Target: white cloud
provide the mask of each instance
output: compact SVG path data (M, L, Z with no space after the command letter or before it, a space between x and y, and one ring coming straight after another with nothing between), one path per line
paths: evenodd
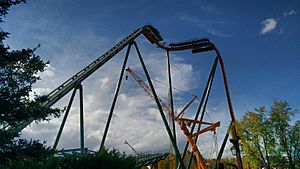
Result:
M108 77L104 77L106 78L102 78L98 81L100 81L100 84L101 88L105 88L108 87L109 79Z
M54 76L55 75L54 71L55 73L55 69L51 64L47 64L47 66L44 72L41 73L41 78L50 78Z
M55 73L53 72L55 72L55 68L50 64L47 64L45 70L46 71L40 72L39 72L35 75L41 77L42 79L47 78L49 78L54 77Z
M50 91L51 93L51 89L49 88L33 88L33 92L37 95L44 95L49 93Z
M208 32L209 33L213 35L225 38L227 38L231 37L231 35L224 33L223 32L212 29L209 29Z
M263 26L260 32L261 35L265 34L275 29L277 25L277 21L273 18L268 18L270 19L267 19L261 22L261 23Z
M39 96L49 94L47 93L51 92L51 89L50 88L36 87L38 88L33 88L32 90L29 94L29 97L32 101L35 97L35 95Z
M290 16L295 14L298 12L296 10L290 9L292 10L287 11L289 10L284 11L283 16Z

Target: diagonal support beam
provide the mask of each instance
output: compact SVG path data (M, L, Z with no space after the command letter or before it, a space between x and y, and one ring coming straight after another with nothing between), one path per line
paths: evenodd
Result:
M185 112L185 111L192 103L197 97L198 96L194 96L192 99L192 100L189 101L185 106L179 113L176 117L175 120L176 120L181 117L182 117Z
M217 61L217 57L214 61L214 63L209 76L207 83L200 102L195 116L194 120L198 120L199 115L204 101L207 97L208 91L211 89L209 89L211 86L211 82L214 76L216 68L218 62ZM183 152L183 158L185 157L189 144L187 141ZM191 128L190 133L193 133L196 126L196 124L194 123ZM199 120L201 121L204 119L202 118Z
M200 121L202 121L204 117L204 114L206 110L206 105L207 107L208 100L212 86L215 73L217 66L218 61L217 58L215 58L212 70L211 71L211 75L209 80L208 83L207 93L205 99L201 114ZM190 169L192 161L192 156L190 156L188 164L188 169ZM201 128L201 124L199 124L197 130L197 132L199 132ZM195 141L196 145L197 144L198 136L196 136Z
M77 86L76 88L74 88L70 99L67 107L66 112L64 116L61 124L57 135L52 149L55 151L56 149L61 136L64 126L70 111L75 95L78 88Z
M119 92L123 77L125 68L127 63L128 58L132 44L132 41L128 46L128 47L123 64L119 78L117 85L117 88L116 88L113 100L109 114L108 118L104 132L101 143L99 150L101 151L104 147L105 142L107 134L111 120L113 113L114 109L117 99Z
M222 74L224 83L227 100L230 114L232 123L233 123L232 130L231 129L232 138L234 141L233 147L234 146L236 150L236 157L238 169L243 169L242 158L241 159L241 154L239 146L239 138L237 135L237 133L235 125L236 120L235 117L232 104L229 88L229 87L225 70L225 67L220 53L218 49L216 47L215 50L218 60L220 64Z
M227 131L223 141L221 147L217 156L217 158L214 165L213 169L217 169L215 168L219 167L219 163L222 157L226 144L228 140L230 130L232 126L232 123L230 123L230 124Z
M168 107L171 112L170 113L174 116L175 113L174 112L173 96L172 85L171 68L170 61L170 57L168 49L166 52L167 65L168 81L169 82L168 97L169 107ZM171 116L169 117L171 121L170 123L172 123L172 130L175 143L177 145L176 133L175 126L175 121ZM176 166L177 168L178 164L178 161L177 156L175 156Z
M158 108L165 126L166 129L170 139L175 151L175 154L179 160L180 166L179 164L179 168L181 166L182 169L185 169L184 163L182 158L181 157L179 150L174 140L172 133L165 116L163 112L162 108L159 101L155 90L153 86L152 82L145 65L140 52L136 43L137 42L133 42L134 45L136 49L139 59L141 63L148 82L154 97Z

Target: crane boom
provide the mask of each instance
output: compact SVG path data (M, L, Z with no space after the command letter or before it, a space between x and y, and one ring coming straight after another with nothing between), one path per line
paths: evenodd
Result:
M127 144L132 150L136 155L138 155L137 151L133 148L129 142L125 140L124 143L125 144Z
M129 67L126 70L137 82L148 95L154 100L155 100L155 99L152 92L151 91L151 90L148 85L143 82ZM164 112L168 113L169 115L173 116L170 112L170 111L167 105L158 97L159 102Z
M198 136L199 135L208 131L215 131L217 127L221 126L220 125L220 122L212 123L202 122L204 121L192 120L187 118L183 118L182 116L184 112L189 106L196 97L193 98L181 111L176 117L172 114L171 113L165 103L158 97L157 98L164 112L168 114L169 116L170 117L178 123L180 127L191 147L194 154L195 154L197 161L198 165L198 169L208 169L205 163L205 161L198 148L195 141L194 137ZM155 98L151 90L148 85L147 85L128 67L126 70L136 81L152 99L155 100ZM204 124L210 125L209 126L196 133L190 133L187 127L191 125L191 123Z

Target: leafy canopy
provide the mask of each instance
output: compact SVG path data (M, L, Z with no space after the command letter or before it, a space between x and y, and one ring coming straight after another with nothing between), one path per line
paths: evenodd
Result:
M42 103L46 100L46 96L36 96L33 99L29 97L29 93L32 91L32 87L40 78L37 74L44 71L48 62L44 62L39 56L35 54L35 51L39 46L33 49L28 48L28 49L13 50L3 42L8 38L9 33L0 28L0 103L0 146L5 144L11 142L13 137L19 136L20 133L8 132L8 129L17 126L21 122L26 121L29 119L34 119L37 121L44 120L48 120L49 115L59 116L59 110L43 107ZM2 0L0 3L0 23L4 23L3 19L11 6L24 2L26 0Z

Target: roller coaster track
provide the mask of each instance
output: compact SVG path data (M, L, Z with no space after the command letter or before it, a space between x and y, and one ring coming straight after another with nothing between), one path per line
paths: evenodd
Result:
M55 89L47 95L47 101L43 103L43 106L48 107L50 107L67 94L78 85L98 69L112 58L120 51L129 44L133 42L138 36L144 33L148 39L152 42L155 40L162 40L156 29L149 25L145 25L144 27L138 29L124 39L112 48L95 60L87 66L70 78ZM19 132L35 120L32 118L28 120L20 123L14 127L8 129L8 131L12 132L13 133L17 133Z
M135 159L138 166L147 166L152 164L157 163L161 160L163 160L170 155L168 152L163 153L155 152L151 152L147 153L138 153L134 156L129 155L131 156L128 157L132 157ZM56 151L55 156L60 157L68 156L73 155L81 155L81 148L75 148L77 149L72 149ZM84 154L90 154L92 155L96 153L95 151L92 151L87 148L84 148Z
M160 160L164 160L169 154L170 153L139 153L136 157L136 158L138 165L145 166L147 166L151 164L159 162Z
M45 107L50 107L73 90L72 96L68 106L68 110L71 105L77 89L80 91L80 117L83 117L82 94L82 88L81 83L92 74L111 59L128 45L128 48L118 84L112 106L106 126L100 149L104 146L105 139L114 107L121 83L121 81L127 60L129 52L131 46L135 46L136 49L149 83L151 91L156 102L168 134L174 148L176 157L179 157L180 167L185 169L185 167L177 146L174 141L175 135L175 131L173 136L164 116L163 111L156 94L149 75L144 64L136 43L134 40L142 34L153 44L167 52L167 56L169 56L169 51L175 51L192 50L192 53L211 51L215 51L217 57L216 57L220 65L224 82L227 100L232 123L234 124L235 118L232 106L224 65L219 50L207 39L199 39L178 43L171 43L167 44L161 42L163 39L157 29L150 25L146 25L136 30L113 47L84 68L59 86L46 96L47 100L42 105ZM18 123L17 125L8 127L7 131L14 135L18 133L31 123L38 119L30 118L29 120ZM238 136L237 136L235 127L233 124L232 131L232 137L231 141L236 149L236 155L239 169L242 169L242 165L238 143ZM55 149L63 127L68 113L66 113L59 131L59 136L55 142ZM84 148L83 134L81 134L82 152ZM199 112L196 113L195 120L197 120ZM80 130L83 131L83 125L81 125ZM169 73L169 83L171 78ZM81 124L84 124L81 120Z

